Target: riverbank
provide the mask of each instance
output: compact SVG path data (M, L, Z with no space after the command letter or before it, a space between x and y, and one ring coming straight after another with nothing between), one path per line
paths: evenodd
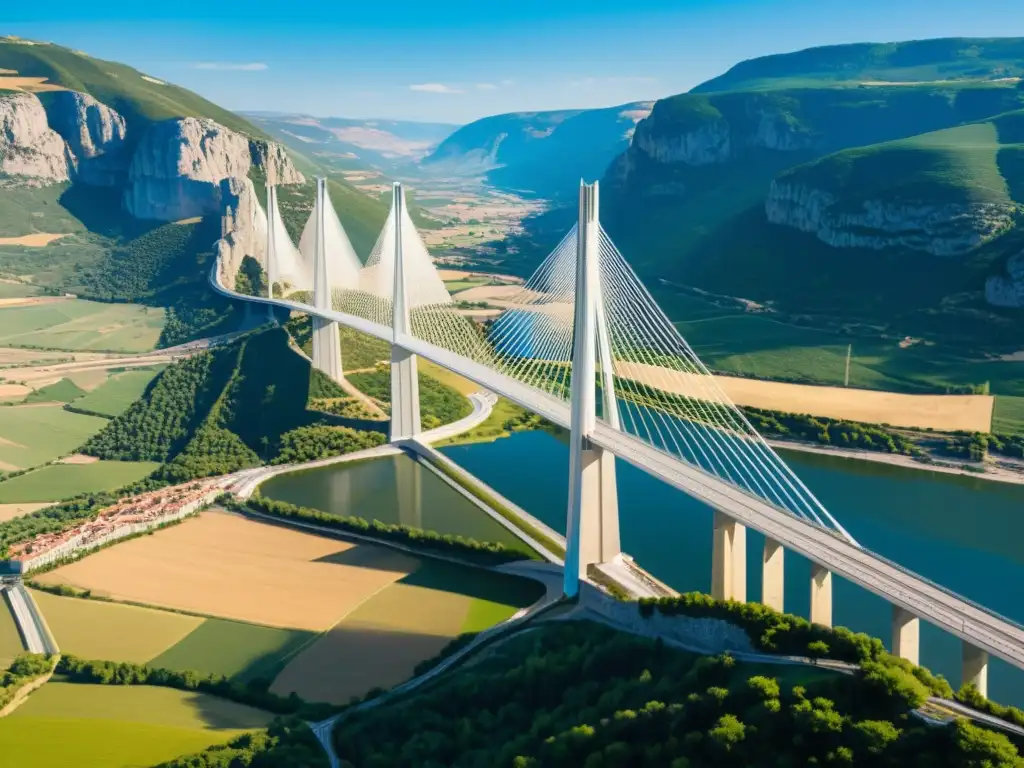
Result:
M986 465L984 472L968 470L956 465L940 463L924 463L906 455L820 445L805 442L765 439L772 448L804 452L855 460L861 460L918 470L968 476L979 479L1012 484L1024 485L1024 475L1001 467Z

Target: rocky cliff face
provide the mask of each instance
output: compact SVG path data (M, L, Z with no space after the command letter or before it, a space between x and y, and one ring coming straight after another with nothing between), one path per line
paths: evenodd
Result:
M74 181L95 186L116 186L123 182L129 160L125 145L127 131L125 119L116 111L97 101L91 95L70 91L56 91L47 97L46 112L50 127L66 141L77 160L77 173Z
M266 268L266 253L267 225L266 218L258 202L252 181L247 178L232 177L221 181L220 192L224 207L222 218L222 237L216 244L219 283L227 287L233 287L244 256L250 255Z
M68 181L75 169L75 158L64 139L49 127L45 110L37 97L28 93L15 92L0 95L0 185L39 186Z
M1011 203L947 203L925 204L897 201L867 200L855 206L843 205L831 193L798 183L773 181L765 205L766 215L770 222L813 233L822 241L834 247L855 247L877 249L900 246L940 256L960 256L1007 231L1013 224L1016 207Z
M654 162L664 164L681 163L692 166L726 163L736 158L743 150L757 148L786 152L803 150L813 147L813 138L810 133L790 120L782 112L750 106L739 120L730 120L723 117L710 118L682 128L656 110L637 125L630 151L641 153Z
M304 180L280 146L251 140L208 119L182 118L153 124L142 138L132 158L124 201L126 209L137 218L171 221L222 212L226 204L221 183L225 179L246 177L254 164L265 165L278 183L300 183Z

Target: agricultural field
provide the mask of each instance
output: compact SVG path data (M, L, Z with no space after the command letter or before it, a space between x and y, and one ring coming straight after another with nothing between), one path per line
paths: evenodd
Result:
M22 503L0 504L0 522L2 522L22 516L43 508L50 505L47 501L40 503Z
M64 299L40 304L0 308L0 345L51 349L129 352L140 352L152 350L156 344L165 321L164 309L124 303L103 303L74 299Z
M58 501L82 494L116 489L142 479L157 469L160 464L152 462L91 461L86 463L61 463L48 465L22 475L0 481L0 503L47 502Z
M86 395L74 401L74 407L107 416L114 417L122 413L143 394L150 381L158 374L159 370L131 370L115 374Z
M222 512L207 512L190 521L113 547L41 576L40 581L91 590L97 595L270 626L324 632L369 595L416 570L419 560L382 548L348 543L249 520Z
M72 597L63 597L33 589L33 595L62 651L85 658L132 662L176 670L195 670L203 674L221 674L244 682L257 677L272 679L290 656L316 635L310 632L274 628L131 605Z
M1024 434L1024 396L995 396L992 431L1001 434Z
M463 567L435 561L424 561L418 570L375 594L342 618L340 622L287 666L274 682L271 690L285 696L293 691L307 700L341 704L376 687L389 688L411 677L417 663L434 656L455 637L464 632L478 632L510 617L520 608L530 605L542 596L544 590L536 583L492 572L476 571L470 576Z
M67 412L59 405L0 406L0 471L6 472L40 465L69 453L79 446L89 437L102 429L108 422L103 418Z
M0 669L6 669L14 658L25 650L6 596L0 593Z
M42 290L36 286L24 283L14 282L9 282L0 280L0 299L22 298L38 296Z
M121 768L125 766L149 766L229 740L247 731L265 727L273 717L256 709L202 694L148 686L104 686L49 682L9 716L0 720L0 754L18 754L18 768L62 768L71 764L94 768Z

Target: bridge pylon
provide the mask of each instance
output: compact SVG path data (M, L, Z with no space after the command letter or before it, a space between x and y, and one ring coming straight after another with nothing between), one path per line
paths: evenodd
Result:
M328 271L328 265L325 222L327 199L325 178L318 176L315 209L315 245L313 267L313 305L318 311L332 311L332 288ZM313 314L312 319L312 362L314 367L327 375L334 381L341 381L343 374L338 323Z
M417 365L416 355L401 348L396 344L392 346L391 359L391 414L389 437L391 442L412 438L420 434L421 426ZM404 193L401 183L395 182L393 186L393 199L390 225L394 227L394 283L392 303L392 320L393 338L395 342L404 336L411 335L410 311L403 254L402 224L405 205Z
M596 427L598 386L600 382L603 416L610 426L619 428L619 416L614 391L611 345L603 302L599 256L598 184L581 183L580 189L571 393L570 450L570 472L563 593L569 598L578 594L580 578L586 578L588 566L611 561L621 553L614 455L593 444L590 439Z
M266 270L267 276L267 298L274 299L273 286L278 280L278 274L279 268L275 245L275 217L270 214L276 208L276 187L268 182L266 186L267 202L267 241L266 256L267 266ZM267 309L271 323L276 322L273 305L268 304Z

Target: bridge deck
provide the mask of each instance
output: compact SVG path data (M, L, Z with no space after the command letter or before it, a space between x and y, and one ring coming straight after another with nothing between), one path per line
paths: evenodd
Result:
M1024 628L1013 622L871 552L846 541L661 450L599 421L592 439L595 444L713 508L775 540L795 552L925 620L1024 670ZM391 328L343 312L321 310L289 300L247 296L227 290L218 284L214 267L209 278L215 290L231 298L287 308L331 320L389 342L460 375L566 429L570 424L570 404L450 351L405 334L395 339Z

